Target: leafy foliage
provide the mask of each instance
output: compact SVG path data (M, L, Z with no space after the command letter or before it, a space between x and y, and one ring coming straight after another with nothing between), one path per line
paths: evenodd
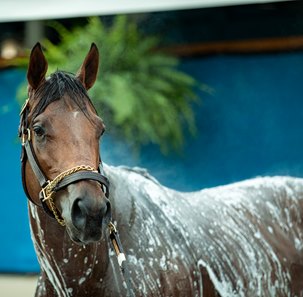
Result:
M191 106L192 101L196 99L192 89L196 83L194 79L178 69L178 59L155 50L160 41L158 38L141 34L135 21L125 16L116 16L111 26L105 26L97 16L89 19L87 25L68 30L60 24L54 21L51 25L59 34L61 40L58 46L48 40L44 41L50 72L54 71L59 64L62 69L73 72L77 71L92 41L96 43L100 51L101 57L101 66L96 84L90 91L90 95L99 113L104 119L110 133L122 138L138 147L145 144L152 143L160 146L162 152L167 152L172 148L179 150L183 145L185 131L195 132L194 116Z

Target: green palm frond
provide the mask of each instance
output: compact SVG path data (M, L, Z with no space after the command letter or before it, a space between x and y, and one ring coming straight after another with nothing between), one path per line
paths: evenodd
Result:
M46 49L46 54L49 64L49 72L55 71L58 67L76 73L86 53L91 42L95 42L100 50L101 61L99 75L94 87L89 93L99 113L105 120L106 126L110 128L112 134L123 138L136 147L150 143L158 145L163 152L167 152L172 148L179 150L184 142L184 133L189 132L193 134L195 130L195 122L191 104L197 99L192 89L197 83L192 77L178 69L179 62L176 58L156 50L160 41L156 36L145 36L141 34L135 21L125 16L116 16L111 26L105 26L97 16L89 19L87 25L69 30L57 22L53 22L49 25L58 32L61 40L59 44L55 46L49 39L43 42Z

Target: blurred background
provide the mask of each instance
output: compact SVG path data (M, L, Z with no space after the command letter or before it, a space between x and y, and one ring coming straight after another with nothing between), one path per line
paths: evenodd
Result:
M17 134L20 104L27 98L25 77L29 51L38 40L44 45L50 72L60 69L76 73L92 42L98 45L101 56L101 66L98 80L90 94L107 128L101 144L102 160L109 165L143 166L165 186L181 191L193 191L263 175L282 175L303 176L303 167L301 122L303 117L303 1L296 1L186 0L155 0L149 3L136 0L128 1L109 1L85 0L62 1L13 0L1 3L0 18L0 119L1 143L0 148L1 164L2 212L0 256L0 287L4 288L5 296L15 296L16 281L6 275L35 275L39 270L29 233L27 209L27 201L21 185L19 157L20 146ZM27 293L23 290L22 296L33 296L35 278L31 277Z

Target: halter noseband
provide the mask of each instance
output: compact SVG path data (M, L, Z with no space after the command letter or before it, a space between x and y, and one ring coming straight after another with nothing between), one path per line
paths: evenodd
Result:
M52 180L47 179L40 166L32 145L31 138L31 133L27 118L29 113L28 98L21 110L20 114L19 137L22 143L21 162L22 183L25 192L28 199L36 205L43 208L45 212L53 218L57 220L60 225L64 226L66 224L58 211L53 200L53 194L71 184L81 180L93 180L99 182L106 197L108 198L109 194L109 182L104 173L101 159L99 156L100 161L98 169L92 168L91 166L83 165L76 166L61 173ZM41 203L41 205L34 201L28 192L25 177L25 166L27 159L40 185L41 189L39 196ZM47 201L49 203L48 207Z

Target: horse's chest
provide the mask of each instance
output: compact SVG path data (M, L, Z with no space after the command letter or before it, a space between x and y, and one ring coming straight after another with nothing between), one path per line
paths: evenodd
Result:
M58 259L54 253L42 253L38 254L38 257L42 271L43 278L40 285L42 287L46 287L46 291L49 292L54 291L56 295L55 296L65 297L78 296L96 296L95 294L101 293L104 280L104 275L102 272L102 265L98 256L90 250L86 251L86 249L82 247L75 247L77 248L70 247L63 252L64 257ZM45 296L53 296L48 294Z

